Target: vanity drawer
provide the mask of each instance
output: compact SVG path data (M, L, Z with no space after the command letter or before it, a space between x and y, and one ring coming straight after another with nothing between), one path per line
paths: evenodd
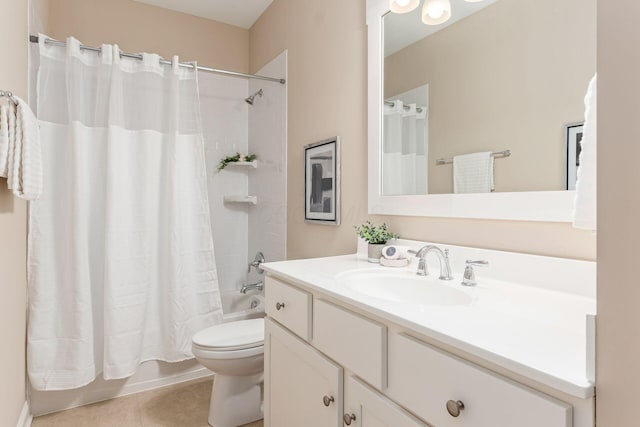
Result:
M571 406L516 383L487 370L440 351L411 337L400 334L395 334L389 337L389 384L387 393L390 397L428 422L440 427L571 427L573 422ZM447 410L447 403L450 399L453 403L459 400L465 405L458 417L453 417Z
M360 316L354 313L322 300L315 299L313 310L313 338L312 345L340 364L346 367L367 382L381 390L386 387L387 371L387 328L383 325Z
M265 280L265 311L267 315L274 319L297 335L308 341L311 336L311 324L312 294L286 284L279 280L269 276Z

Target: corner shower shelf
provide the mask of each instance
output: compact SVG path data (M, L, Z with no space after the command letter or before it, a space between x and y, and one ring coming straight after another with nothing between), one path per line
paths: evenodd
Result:
M249 168L254 168L254 169L258 167L257 160L253 160L255 161L247 162L231 162L227 164L227 167Z
M243 203L256 205L257 203L257 196L231 195L233 196L224 196L223 200L225 204L226 203Z

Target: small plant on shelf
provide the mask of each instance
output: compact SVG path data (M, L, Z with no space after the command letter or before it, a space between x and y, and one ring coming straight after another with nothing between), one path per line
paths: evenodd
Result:
M381 226L374 226L370 221L366 221L365 223L359 226L354 226L357 235L366 241L370 244L386 244L389 240L393 239L398 238L398 235L389 231L387 226L384 222Z
M220 160L217 170L218 172L222 170L231 163L244 162L251 162L257 159L257 155L253 154L245 155L239 154L241 153L237 153L232 156L228 156Z

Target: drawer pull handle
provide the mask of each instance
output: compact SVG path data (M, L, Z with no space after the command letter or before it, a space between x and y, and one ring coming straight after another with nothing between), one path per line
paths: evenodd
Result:
M279 311L285 307L285 304L283 303L277 302L275 306L277 311Z
M458 400L459 401L449 400L446 404L446 408L449 414L453 417L458 417L465 407L463 402Z
M355 414L350 414L346 413L348 414L344 414L343 419L345 425L351 425L352 421L355 421L356 419L356 418Z
M334 397L332 396L326 396L326 394L323 398L323 400L324 406L328 407L332 404L331 403L335 401Z

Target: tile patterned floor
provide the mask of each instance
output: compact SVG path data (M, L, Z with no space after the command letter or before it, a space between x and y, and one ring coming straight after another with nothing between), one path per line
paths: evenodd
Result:
M34 427L209 427L207 422L212 380L207 379L188 382L97 403L52 414L35 418L32 425ZM263 421L248 424L242 427L263 427Z

